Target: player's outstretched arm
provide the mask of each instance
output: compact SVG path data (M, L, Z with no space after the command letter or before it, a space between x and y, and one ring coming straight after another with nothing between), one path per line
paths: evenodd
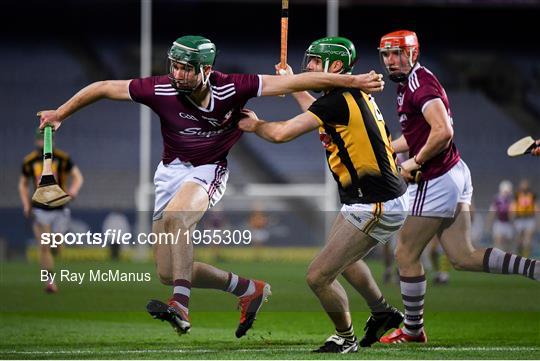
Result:
M311 113L307 112L301 114L287 121L269 122L259 119L255 113L246 109L242 111L244 116L239 122L238 127L245 132L254 132L260 137L268 141L275 143L282 143L290 141L301 135L318 128L319 127L319 123Z
M303 112L307 111L311 105L316 99L307 91L302 91L300 92L296 92L292 93L292 95L299 105L302 111ZM280 63L275 64L276 74L281 75L294 75L292 68L287 64L287 69L282 69Z
M55 130L61 125L62 121L80 109L100 99L123 100L130 100L128 87L131 80L106 80L92 83L81 90L65 103L55 110L44 110L37 113L40 118L40 126L41 130L47 124L53 125Z
M373 92L382 91L384 87L384 82L381 75L371 71L371 73L354 75L325 73L321 72L306 72L301 74L280 76L262 75L262 96L268 96L285 94L309 90L324 90L338 87L353 88L357 88L369 93Z

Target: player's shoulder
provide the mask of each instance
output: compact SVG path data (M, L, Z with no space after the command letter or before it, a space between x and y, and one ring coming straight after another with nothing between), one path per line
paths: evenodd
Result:
M167 75L158 75L152 76L132 79L130 82L130 88L136 87L145 89L145 88L157 90L158 89L168 88L173 89L169 79Z
M223 73L215 70L211 73L210 77L211 87L216 88L221 87L229 85L233 85L244 82L248 79L254 77L258 76L254 74L232 73L228 74L229 73Z
M423 85L436 84L440 86L440 82L434 73L424 66L417 64L413 69L409 77L409 88L414 91Z
M33 150L33 151L24 156L23 161L24 164L31 162L41 157L41 156L37 150Z
M345 98L346 94L350 94L356 90L357 89L339 88L335 88L316 99L314 103L322 105L330 104L334 104Z

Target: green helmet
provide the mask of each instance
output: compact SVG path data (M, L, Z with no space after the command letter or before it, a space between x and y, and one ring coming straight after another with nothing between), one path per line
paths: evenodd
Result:
M354 44L349 39L342 37L325 37L311 43L305 53L304 60L302 66L303 71L307 71L307 66L312 57L319 57L323 63L324 72L328 72L329 67L334 61L339 60L343 62L343 67L340 73L351 73L355 62L356 62L356 50Z
M203 83L207 82L208 78L204 79L203 66L213 66L216 58L216 46L208 39L201 36L192 35L188 35L176 39L168 51L168 64L169 78L173 86L180 92L189 93L193 91L199 84L190 84L188 71L193 71L195 75L203 72ZM174 63L185 64L186 70L184 79L178 79L173 76Z

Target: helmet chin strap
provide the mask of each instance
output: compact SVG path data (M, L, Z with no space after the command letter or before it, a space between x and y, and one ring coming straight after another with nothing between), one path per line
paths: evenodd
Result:
M200 65L200 69L199 67L201 73L202 79L202 85L205 86L207 85L209 79L210 73L209 75L205 77L205 75L204 70L202 65Z
M326 73L328 73L329 65L329 59L326 59L325 61L324 70L322 70Z

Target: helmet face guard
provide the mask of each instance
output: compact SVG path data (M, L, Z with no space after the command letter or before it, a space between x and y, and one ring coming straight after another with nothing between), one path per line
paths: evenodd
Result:
M338 60L342 62L343 65L340 73L351 73L356 61L356 51L352 42L346 38L338 37L327 37L314 41L308 48L305 53L302 63L302 72L309 71L308 66L311 61L316 58L321 60L324 72L328 72L330 67L333 62Z
M199 36L184 36L176 40L168 51L167 64L168 76L172 86L180 93L189 94L193 92L201 83L199 80L199 73L202 77L202 84L206 85L209 77L205 73L205 67L213 65L215 61L216 51L215 45L207 39Z
M388 49L379 49L379 58L382 66L386 71L390 79L391 80L398 83L404 82L407 78L410 72L414 66L410 55L406 56L408 60L406 65L403 61L402 53L405 52L400 48L392 48ZM393 52L399 60L399 69L391 68L385 64L384 59L389 56Z
M175 60L170 57L168 57L167 61L168 77L171 84L179 93L188 94L192 93L199 85L198 75L201 71L196 68L192 64ZM178 71L177 76L174 75L175 71Z
M379 53L379 57L382 65L388 74L390 79L395 82L402 82L406 80L416 63L419 55L419 45L417 37L414 32L406 30L399 30L385 35L381 38L380 45L378 49ZM399 60L399 69L387 66L384 60L390 56L396 56ZM407 61L405 64L402 54L405 54Z

